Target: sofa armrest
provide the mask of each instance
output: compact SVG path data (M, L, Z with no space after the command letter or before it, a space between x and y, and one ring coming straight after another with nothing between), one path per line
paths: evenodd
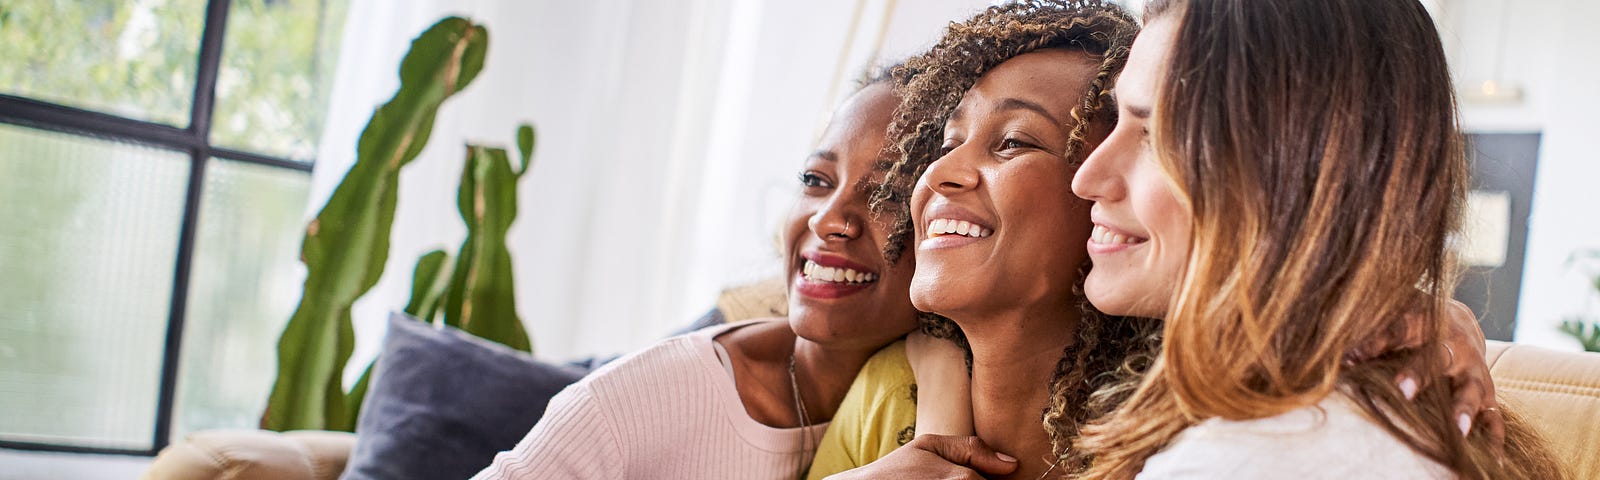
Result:
M161 451L141 478L151 480L225 479L238 480L271 479L298 480L336 480L343 471L356 438L352 433L324 431L294 431L281 433L261 430L214 430L191 433L184 441L170 445Z
M1500 402L1518 413L1548 440L1555 456L1563 461L1573 478L1600 479L1600 458L1593 454L1595 445L1600 444L1600 426L1594 419L1600 418L1600 353L1558 351L1527 345L1489 341L1487 358Z

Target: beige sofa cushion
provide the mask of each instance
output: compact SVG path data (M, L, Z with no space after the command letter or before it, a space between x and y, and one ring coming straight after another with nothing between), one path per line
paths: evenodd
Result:
M779 276L756 282L726 289L718 296L717 307L725 320L730 323L762 318L782 317L787 315L787 282L784 277Z
M1550 442L1555 454L1566 464L1574 479L1600 479L1600 452L1595 449L1600 443L1600 353L1573 353L1491 341L1486 355L1494 378L1497 395L1503 403L1529 419Z
M162 450L141 478L153 480L181 480L220 479L235 480L280 479L334 480L342 473L356 436L350 433L322 431L294 431L282 433L258 430L214 430L190 434L185 440Z

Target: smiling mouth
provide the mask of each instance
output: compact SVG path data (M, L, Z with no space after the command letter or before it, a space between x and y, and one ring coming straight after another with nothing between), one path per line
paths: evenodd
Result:
M1106 245L1133 245L1143 243L1149 239L1126 234L1120 233L1095 223L1090 239L1091 243Z
M962 220L944 219L935 219L930 222L927 228L927 235L929 239L950 235L958 235L973 238L985 238L990 236L995 232L991 229Z
M820 265L808 259L804 263L801 274L807 281L846 284L863 284L875 282L878 278L877 274L869 272L863 272L844 267L829 267Z

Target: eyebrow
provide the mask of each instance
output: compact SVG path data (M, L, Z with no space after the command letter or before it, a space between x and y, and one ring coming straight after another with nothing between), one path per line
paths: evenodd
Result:
M950 114L946 121L948 123L954 123L964 118L967 105L963 104L958 104L956 108Z
M1035 112L1058 124L1063 123L1042 106L1036 103L1025 100L1013 98L1006 98L1000 102L1000 104L995 111L1018 110L1026 110Z
M829 150L816 150L810 156L810 158L815 158L831 162L837 162L838 160L837 154L833 151Z
M1152 111L1151 107L1143 106L1137 106L1124 103L1124 105L1130 115L1141 120L1150 118Z
M1137 119L1144 120L1150 118L1152 112L1152 108L1147 106L1133 104L1125 101L1123 97L1119 93L1117 88L1113 88L1111 94L1113 101L1122 107L1126 108L1129 114Z

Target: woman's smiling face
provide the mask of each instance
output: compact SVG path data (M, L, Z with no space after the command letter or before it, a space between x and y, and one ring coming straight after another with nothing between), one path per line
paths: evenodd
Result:
M915 227L916 274L911 283L911 299L918 308L958 319L973 314L1057 302L1070 308L1071 289L1086 255L1082 247L1090 235L1089 204L1071 193L1073 163L1064 157L1075 124L1072 108L1082 103L1088 82L1099 66L1088 54L1064 49L1046 49L1017 56L990 70L967 92L945 126L944 154L929 166L913 192L911 205Z
M1118 123L1102 145L1091 154L1074 179L1073 192L1096 203L1093 209L1094 233L1087 246L1095 265L1087 280L1084 293L1097 308L1109 314L1163 318L1181 280L1191 249L1192 226L1188 209L1180 200L1174 182L1162 167L1151 144L1149 131L1160 112L1155 110L1158 89L1176 33L1179 20L1163 18L1147 24L1132 48L1129 61L1115 88L1120 112Z
M799 176L802 192L784 227L784 242L788 256L789 320L796 333L814 341L836 345L883 346L916 326L916 312L909 302L908 287L912 271L910 255L891 265L881 252L888 239L887 229L867 210L871 187L883 174L875 168L885 157L887 123L898 100L887 81L864 87L835 112L814 153L807 158Z

